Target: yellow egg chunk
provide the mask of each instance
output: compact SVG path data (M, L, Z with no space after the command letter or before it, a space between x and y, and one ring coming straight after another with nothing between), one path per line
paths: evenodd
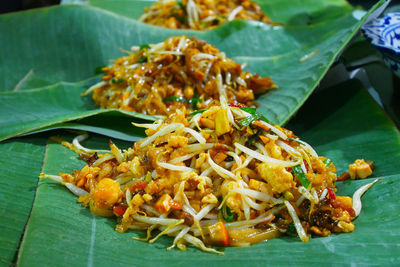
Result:
M119 183L109 178L104 178L98 183L94 191L93 196L94 203L96 207L106 209L111 208L118 200L121 194L120 185Z

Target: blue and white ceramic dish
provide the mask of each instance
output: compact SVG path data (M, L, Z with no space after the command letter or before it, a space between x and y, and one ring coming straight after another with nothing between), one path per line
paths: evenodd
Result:
M386 14L383 18L373 20L367 24L362 27L362 31L367 39L371 41L372 46L379 50L382 53L384 61L392 70L400 78L400 12L395 12Z

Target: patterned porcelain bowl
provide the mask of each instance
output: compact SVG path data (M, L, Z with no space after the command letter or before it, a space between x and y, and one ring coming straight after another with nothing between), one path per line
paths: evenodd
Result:
M376 19L367 24L362 27L362 31L367 39L371 41L372 46L379 50L382 53L384 61L388 67L390 67L395 74L400 77L400 12L395 12L386 14L383 18Z

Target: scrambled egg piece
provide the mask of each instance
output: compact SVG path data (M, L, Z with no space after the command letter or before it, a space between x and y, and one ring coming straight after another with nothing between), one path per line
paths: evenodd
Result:
M285 170L285 168L281 166L269 163L262 163L257 167L257 171L262 178L272 187L272 191L275 193L281 193L288 190L293 187L295 186L293 179L293 177L291 173Z

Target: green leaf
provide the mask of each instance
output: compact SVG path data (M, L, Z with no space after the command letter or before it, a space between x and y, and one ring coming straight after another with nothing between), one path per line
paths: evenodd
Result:
M0 93L0 105L3 109L0 115L0 140L27 133L45 128L50 126L54 129L55 126L68 121L81 119L96 115L103 114L119 115L125 117L129 116L132 119L156 120L156 117L147 115L141 113L118 110L106 109L97 109L95 108L90 96L82 97L81 95L86 89L77 84L60 83L53 86L37 89L17 91L18 92L6 92ZM120 126L116 125L116 127L126 127L131 124L125 120L125 125ZM104 131L99 133L105 133Z
M109 137L113 139L118 138L116 139L127 141L137 141L145 137L144 128L133 127L131 121L132 123L132 118L123 116L117 113L113 115L114 114L105 113L86 118L80 119L72 122L68 122L56 124L31 132L31 134L40 133L48 131L53 131L59 129L78 130L90 132L100 134Z
M205 264L242 266L249 257L254 265L264 265L266 257L270 265L318 265L322 263L349 264L369 264L373 262L379 265L397 262L400 232L399 222L397 214L400 207L400 135L390 120L384 115L357 81L352 81L326 91L319 92L311 97L289 125L290 129L313 146L319 154L329 156L341 172L349 163L359 156L376 161L376 169L373 177L362 180L353 180L346 183L338 183L338 195L351 195L356 189L377 177L383 178L362 197L363 207L361 214L355 221L355 232L338 234L323 238L313 238L307 243L303 243L296 237L286 236L243 248L230 247L225 249L223 257L209 254L190 247L184 252L175 249L165 250L172 243L172 238L164 237L151 244L134 240L130 237L143 237L145 233L136 231L120 234L114 231L115 220L97 217L90 214L89 210L76 203L76 198L65 188L49 180L41 180L37 189L36 200L18 256L18 262L21 266L28 265L88 265L105 266L119 264L144 266L158 264L165 266L174 266L178 264L195 265ZM49 142L44 169L47 174L56 174L60 171L70 172L75 168L81 168L85 162L79 161L75 153L59 145ZM88 147L102 148L108 144L108 138L93 137L83 144Z
M17 91L29 89L45 87L54 84L54 82L49 81L35 74L33 70L30 70L17 84L13 90L13 91Z
M1 212L0 219L0 226L2 230L0 238L0 259L1 265L11 266L20 242L24 229L29 217L34 199L38 179L37 177L41 170L46 142L45 138L30 137L28 138L21 138L6 142L0 143L0 154L1 152L0 163L1 172L0 179L0 208Z
M249 71L258 73L263 76L272 76L280 88L260 96L257 100L260 105L259 111L274 123L285 124L312 92L342 49L357 31L366 17L361 21L356 20L351 13L352 9L342 1L329 1L327 6L309 0L307 9L313 16L329 7L334 6L344 12L336 12L334 17L316 16L318 23L299 26L271 27L258 22L234 21L210 31L201 32L195 31L172 30L143 24L100 9L81 6L67 5L0 16L0 42L5 44L0 53L0 76L7 78L0 81L0 91L10 91L32 68L36 75L47 81L59 81L76 82L92 76L93 69L123 55L119 48L128 49L133 45L159 42L172 35L193 35L205 40L216 46L230 57L242 63L247 62ZM85 114L78 115L69 113L65 116L52 120L52 124L59 123L105 111L92 110L84 104ZM13 113L8 112L8 122L12 125L23 124L16 107ZM38 102L39 98L26 103L38 105L28 107L34 110L49 105L45 102ZM278 15L284 14L280 3L267 4ZM22 126L23 130L12 129L13 134L4 136L11 136L33 130ZM38 123L35 124L35 129L46 127ZM60 22L60 18L71 18L64 22ZM23 25L37 25L33 28L28 28ZM287 12L297 13L289 7ZM76 104L70 108L81 109ZM384 3L381 1L375 8ZM77 103L84 101L76 99ZM244 43L243 40L252 40ZM3 125L8 129L8 124Z

